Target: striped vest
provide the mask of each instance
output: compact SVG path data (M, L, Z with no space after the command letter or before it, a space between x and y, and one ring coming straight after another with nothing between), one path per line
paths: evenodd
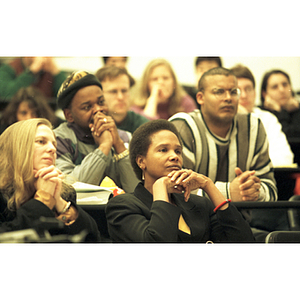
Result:
M260 119L251 114L237 114L225 139L219 137L213 134L206 125L200 110L196 110L190 113L177 113L169 119L176 127L179 132L183 142L183 164L185 168L191 169L212 179L226 198L229 198L229 183L236 177L234 168L239 167L242 171L251 170L256 170L255 175L261 179L261 185L264 189L263 199L258 199L261 201L277 201L277 190L268 149L268 142L265 130Z

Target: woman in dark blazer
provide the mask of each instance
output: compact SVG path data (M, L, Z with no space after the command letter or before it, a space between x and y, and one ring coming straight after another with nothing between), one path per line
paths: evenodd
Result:
M108 223L108 228L111 239L116 242L205 242L209 241L216 242L255 242L249 226L235 206L230 204L230 200L224 198L210 178L186 169L182 169L182 147L179 135L173 124L165 120L155 120L142 125L135 132L130 143L130 155L131 163L137 176L141 181L137 186L134 192L120 195L110 199L105 210ZM192 194L191 191L199 188L203 189L209 197L202 197Z

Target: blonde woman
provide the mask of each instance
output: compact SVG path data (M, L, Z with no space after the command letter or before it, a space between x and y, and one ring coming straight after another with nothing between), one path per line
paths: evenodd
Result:
M143 115L151 120L156 119L167 119L177 112L191 112L197 108L195 101L187 94L178 82L175 74L169 62L164 59L155 59L150 62L146 68L141 79L140 85L137 89L136 94L134 97L134 102L131 108L135 112Z
M0 189L1 193L0 202L1 215L0 218L1 224L0 231L6 231L19 230L33 227L38 220L42 216L49 218L56 218L64 223L64 229L59 233L70 234L76 234L84 230L88 231L87 241L100 241L100 236L96 223L89 215L76 205L76 196L72 187L62 183L62 173L55 167L56 153L56 138L51 128L51 124L48 120L40 118L35 118L27 120L16 122L5 130L0 137L0 152L1 156L0 167ZM68 197L72 201L65 201Z

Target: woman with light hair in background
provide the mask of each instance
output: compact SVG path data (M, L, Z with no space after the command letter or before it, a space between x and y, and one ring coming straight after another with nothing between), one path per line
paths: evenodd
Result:
M147 66L143 74L136 91L131 109L132 110L146 117L151 120L156 119L167 119L177 112L191 112L197 108L195 101L188 95L178 82L174 71L169 62L164 59L153 59Z

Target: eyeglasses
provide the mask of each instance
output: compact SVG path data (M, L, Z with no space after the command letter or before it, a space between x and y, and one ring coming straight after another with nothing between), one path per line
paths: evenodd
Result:
M230 95L230 97L234 100L240 99L239 98L241 93L239 88L235 88L230 90L222 89L214 89L212 90L212 94L214 94L218 100L221 100L225 98L226 96L226 92L229 91Z

